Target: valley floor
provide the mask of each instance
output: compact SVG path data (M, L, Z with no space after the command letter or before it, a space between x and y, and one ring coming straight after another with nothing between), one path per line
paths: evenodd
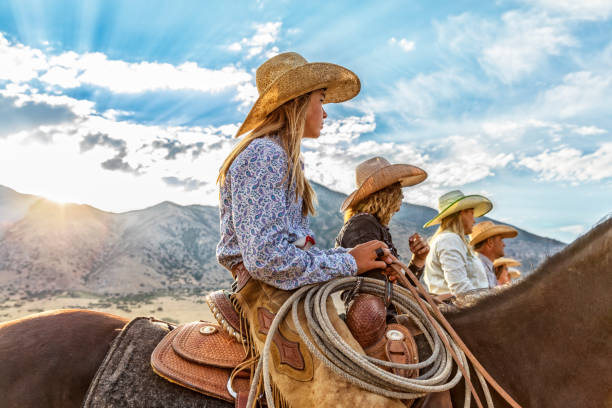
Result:
M144 299L106 298L83 294L78 296L66 294L37 299L15 300L11 299L3 301L0 305L0 323L19 318L32 314L55 309L76 308L100 311L131 318L140 316L153 317L175 323L183 323L198 320L215 321L202 295L152 296Z

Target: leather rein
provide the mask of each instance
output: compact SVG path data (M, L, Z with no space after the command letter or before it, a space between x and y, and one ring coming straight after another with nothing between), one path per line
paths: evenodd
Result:
M398 260L389 266L397 273L397 280L399 284L409 290L419 304L421 308L436 330L457 364L463 375L479 408L484 408L469 377L458 357L446 339L437 323L441 323L460 349L462 350L474 367L508 404L514 408L522 408L493 378L484 368L461 339L440 311L435 301L408 267ZM437 320L432 317L421 296L425 298ZM402 268L410 278L414 284L413 286L402 272Z

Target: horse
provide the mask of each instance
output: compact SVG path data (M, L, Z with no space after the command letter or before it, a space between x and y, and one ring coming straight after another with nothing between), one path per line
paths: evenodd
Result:
M459 310L446 312L445 316L475 356L504 389L523 407L559 407L579 408L612 407L612 266L612 219L608 219L546 261L533 274L517 283L477 300L474 305ZM66 310L39 314L0 324L0 407L79 407L88 387L112 340L128 320L122 317L84 310ZM451 391L453 406L463 406L464 387L460 384ZM491 392L496 408L509 406L497 393Z

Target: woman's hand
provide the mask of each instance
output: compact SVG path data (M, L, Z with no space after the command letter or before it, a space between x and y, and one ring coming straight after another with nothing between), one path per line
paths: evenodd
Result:
M421 268L425 265L425 261L430 249L427 241L423 238L417 233L414 233L409 239L409 246L410 250L413 254L411 262L417 267Z
M393 263L393 258L390 251L384 242L374 240L358 245L349 251L349 252L355 259L358 269L357 274L361 274L374 269L386 269L387 265ZM379 259L378 249L382 249L383 253L381 259Z

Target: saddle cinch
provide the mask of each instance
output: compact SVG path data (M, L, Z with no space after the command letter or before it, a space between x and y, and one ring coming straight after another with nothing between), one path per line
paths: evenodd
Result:
M247 359L247 348L240 333L240 318L230 301L228 292L220 290L207 295L206 300L218 323L199 321L181 325L169 332L157 346L151 356L151 364L155 373L169 381L201 393L235 403L235 407L246 407L250 385L250 374L248 370L240 371L231 379L233 370ZM347 323L353 334L369 356L399 363L412 363L418 361L418 354L411 331L401 324L385 324L384 307L381 300L371 295L360 295L350 309L347 318ZM393 370L396 374L411 378L418 376L418 370Z

